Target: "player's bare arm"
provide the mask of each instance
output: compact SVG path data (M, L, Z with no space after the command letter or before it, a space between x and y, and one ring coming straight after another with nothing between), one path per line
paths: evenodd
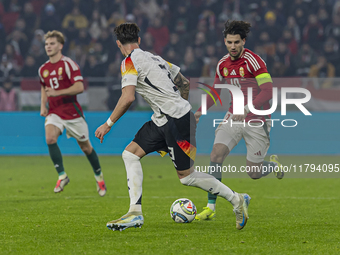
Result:
M105 135L110 131L111 127L120 117L124 115L135 99L135 86L131 85L129 86L125 86L122 90L122 94L116 106L108 120L108 121L103 124L100 127L99 126L95 132L95 136L100 140L101 144L103 140ZM108 122L112 124L109 126Z
M175 84L178 88L181 94L182 98L188 100L190 84L189 80L187 79L179 72L175 78L174 81Z
M49 87L47 87L46 86L45 91L48 97L67 96L76 95L81 93L84 91L84 87L83 82L78 82L80 81L76 82L73 85L66 89L58 90L53 89Z
M48 110L46 106L47 100L47 96L45 90L45 89L42 85L41 87L41 102L40 115L46 117L48 113Z

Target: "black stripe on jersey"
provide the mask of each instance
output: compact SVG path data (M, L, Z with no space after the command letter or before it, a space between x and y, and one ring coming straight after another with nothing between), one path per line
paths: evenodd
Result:
M148 78L146 77L144 81L150 86L160 92L162 93L164 93L160 90L150 82Z

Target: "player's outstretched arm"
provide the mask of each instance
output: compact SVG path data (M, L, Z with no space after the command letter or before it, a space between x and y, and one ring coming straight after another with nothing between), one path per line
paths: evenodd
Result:
M175 84L178 88L181 94L182 98L188 100L190 84L189 80L187 79L179 72L175 78L174 81Z
M122 94L116 106L111 115L106 122L96 129L98 130L95 131L95 136L100 140L101 144L103 140L105 135L109 132L114 123L122 116L123 116L135 99L135 86L131 85L127 86L125 86L122 90Z
M84 91L84 87L83 82L77 81L79 82L76 82L71 86L65 89L57 90L47 87L46 86L45 91L48 97L66 96L70 96L79 94L83 92Z

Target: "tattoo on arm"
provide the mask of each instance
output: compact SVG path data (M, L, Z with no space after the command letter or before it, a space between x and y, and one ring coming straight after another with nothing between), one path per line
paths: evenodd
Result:
M179 72L175 78L174 81L174 83L178 88L181 94L182 98L188 100L189 92L190 83L188 79L187 79Z

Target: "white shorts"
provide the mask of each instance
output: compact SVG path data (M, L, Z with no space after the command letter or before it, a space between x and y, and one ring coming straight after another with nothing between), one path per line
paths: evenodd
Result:
M50 114L46 117L45 122L45 126L51 124L59 128L62 134L65 127L66 131L67 138L73 137L78 141L83 142L88 140L89 139L89 135L88 126L85 120L81 117L74 119L69 120L65 120L61 119L58 115L54 114Z
M242 138L245 140L247 151L247 160L255 163L259 163L263 162L268 150L270 143L269 137L269 133L271 128L271 122L266 122L266 125L260 126L263 125L259 122L251 122L250 125L246 122L245 125L241 122L233 122L232 127L230 121L233 115L228 111L224 119L228 121L227 123L220 124L217 128L215 132L215 139L214 144L220 143L226 145L230 151L237 145ZM266 127L268 132L264 131Z

